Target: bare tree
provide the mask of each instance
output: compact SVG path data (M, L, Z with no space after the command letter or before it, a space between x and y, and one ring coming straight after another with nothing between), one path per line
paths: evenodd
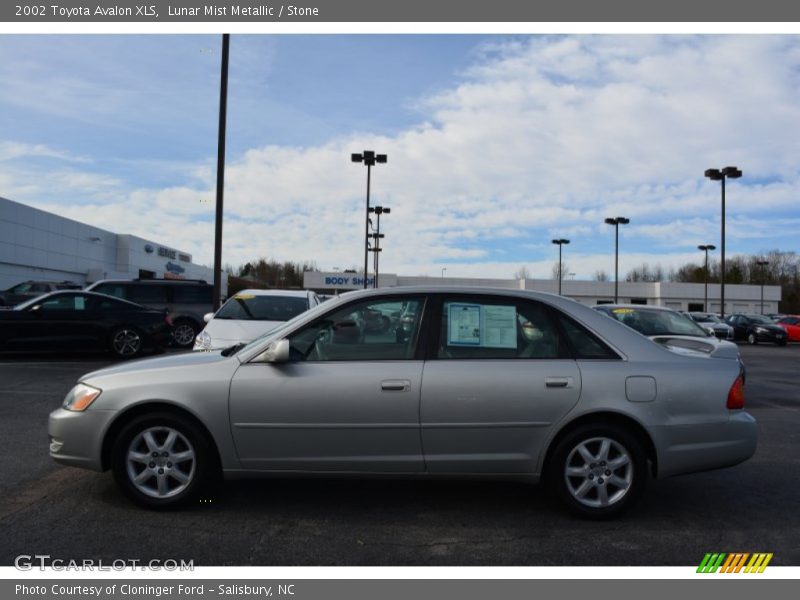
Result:
M514 278L518 280L525 279L530 279L531 275L527 267L523 265L514 273Z
M593 280L601 282L606 282L610 280L608 273L604 270L601 269L596 271L593 275Z
M566 262L561 262L561 277L562 281L567 279L569 273L570 267ZM559 264L557 260L552 267L551 275L553 280L558 280L559 274Z

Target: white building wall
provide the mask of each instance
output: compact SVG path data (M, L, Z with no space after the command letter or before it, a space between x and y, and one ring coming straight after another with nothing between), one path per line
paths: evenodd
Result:
M168 260L154 251L152 256L144 252L145 245L150 244L156 249L162 246L157 243L127 235L120 235L0 197L0 289L6 289L22 281L33 279L60 281L67 280L83 285L101 278L116 278L131 279L139 276L139 268L155 272L157 277L164 277ZM184 268L183 277L213 281L213 270L208 267L172 260Z

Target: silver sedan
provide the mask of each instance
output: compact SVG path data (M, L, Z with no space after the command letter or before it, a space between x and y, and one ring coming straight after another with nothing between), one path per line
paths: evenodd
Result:
M349 293L314 308L245 346L130 362L84 375L49 420L50 454L59 463L101 471L110 469L122 490L135 502L155 509L195 502L206 486L220 478L297 473L311 474L491 477L544 481L553 495L572 511L591 517L613 516L631 506L641 496L648 475L664 477L735 465L751 457L756 449L756 422L744 409L743 382L738 362L707 355L674 352L627 327L573 301L553 295L513 290L414 287Z

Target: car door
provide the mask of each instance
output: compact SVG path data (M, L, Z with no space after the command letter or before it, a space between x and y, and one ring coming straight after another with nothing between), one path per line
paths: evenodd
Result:
M438 340L432 344L433 355L426 364L422 386L421 425L424 454L428 472L435 473L526 473L534 470L539 452L552 425L560 420L578 401L581 390L581 374L551 309L538 302L522 299L461 294L443 297L433 308L433 324L438 328Z
M15 336L7 341L9 347L21 350L63 350L86 349L86 344L92 340L86 328L86 323L89 318L91 301L85 294L57 293L46 297L25 309L16 323Z
M419 472L424 470L419 428L419 406L423 364L418 349L425 296L413 295L401 299L414 308L415 320L401 328L399 321L385 329L371 326L366 316L395 301L397 297L352 302L329 312L287 336L290 342L290 361L281 364L250 362L238 369L231 382L229 409L233 436L242 466L255 469L336 472Z

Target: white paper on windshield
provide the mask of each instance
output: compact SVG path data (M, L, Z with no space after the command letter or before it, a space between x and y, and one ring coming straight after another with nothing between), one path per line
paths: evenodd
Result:
M75 309L78 310L85 310L85 298L81 296L76 296L74 297L75 303Z
M450 304L448 316L448 345L459 346L477 346L491 348L517 348L517 323L516 308L512 306L485 306L477 304Z
M448 345L456 345L477 346L481 346L481 306L474 304L450 304L448 318Z
M484 317L483 321L485 334L482 341L482 346L496 348L517 348L517 321L516 308L513 306L482 306Z

